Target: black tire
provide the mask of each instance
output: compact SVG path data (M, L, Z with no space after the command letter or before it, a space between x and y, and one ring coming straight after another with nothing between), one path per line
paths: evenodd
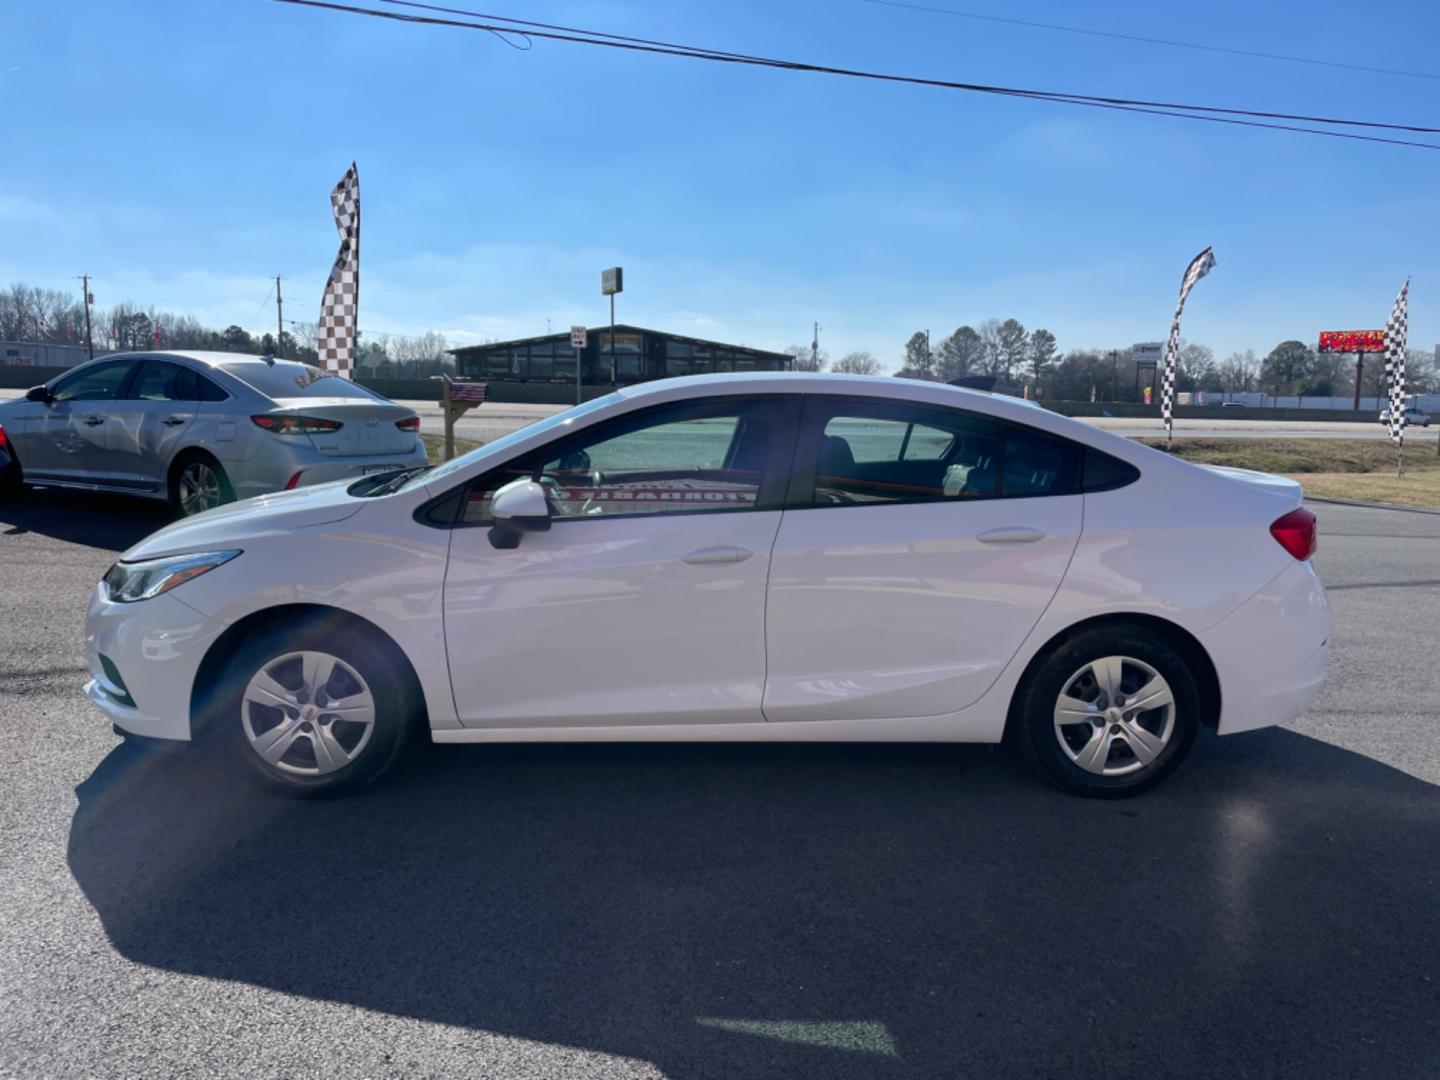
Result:
M201 509L209 509L235 501L235 494L224 468L210 453L198 450L183 451L171 465L168 482L168 500L173 511L178 517L186 517L201 510L188 509L182 489L182 480L193 465L213 477L218 499Z
M377 779L390 767L406 744L419 710L412 698L411 681L384 645L347 624L336 625L324 619L299 619L273 624L248 637L229 662L218 684L225 690L201 719L201 736L242 771L270 791L294 797L331 797L353 793ZM285 687L304 687L303 678L292 678L304 664L284 657L301 652L325 653L339 661L328 686L337 701L354 700L345 694L354 690L355 675L373 700L373 719L368 734L351 739L356 722L327 714L319 692L312 703L301 693L295 707L261 706L245 699L252 679L264 671ZM280 730L287 723L296 731L278 764L264 759L252 740ZM324 733L332 733L354 757L342 766L326 772L318 743ZM313 716L300 713L305 705L313 705Z
M9 462L0 468L0 504L16 500L22 496L26 489L20 464L17 458L11 456Z
M1012 735L1028 760L1050 783L1073 795L1096 798L1118 798L1139 794L1159 784L1179 766L1193 744L1199 725L1201 704L1195 677L1182 657L1162 636L1140 626L1126 624L1097 627L1079 634L1063 643L1032 668L1016 697L1009 721ZM1145 710L1127 719L1125 694L1156 674L1164 678L1173 701L1168 714L1164 708ZM1100 682L1108 682L1106 658L1123 658L1119 706L1107 698ZM1095 712L1097 718L1057 727L1056 716L1064 692L1068 713L1084 711L1087 717L1103 701L1118 712ZM1089 770L1078 763L1093 746L1096 765L1116 775ZM1132 749L1131 740L1139 741L1150 735L1139 755ZM1069 695L1095 693L1091 701ZM1129 733L1133 724L1145 732ZM1106 741L1091 744L1092 737Z

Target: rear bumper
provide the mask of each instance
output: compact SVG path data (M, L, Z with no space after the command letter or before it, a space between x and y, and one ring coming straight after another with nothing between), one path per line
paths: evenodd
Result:
M190 717L191 692L199 666L210 646L226 628L225 624L203 615L168 594L135 603L117 604L106 599L102 586L96 586L87 614L86 657L91 679L84 688L88 698L117 726L129 733L156 738L188 740L191 736ZM100 658L106 657L124 685L117 685Z
M1214 627L1198 637L1216 666L1221 692L1220 734L1229 734L1287 722L1301 715L1317 697L1326 675L1326 662L1332 627L1327 598L1319 578L1309 562L1296 562Z

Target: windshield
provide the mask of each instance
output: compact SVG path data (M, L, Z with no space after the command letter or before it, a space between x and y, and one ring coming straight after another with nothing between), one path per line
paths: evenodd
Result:
M352 398L370 401L378 400L376 395L359 384L313 365L294 361L277 360L272 363L261 360L247 360L223 363L221 369L271 399L306 397L311 398Z
M432 484L460 471L491 453L503 450L537 434L563 430L585 416L620 400L621 395L612 392L516 430L442 464L417 474L396 490L405 490L417 484Z

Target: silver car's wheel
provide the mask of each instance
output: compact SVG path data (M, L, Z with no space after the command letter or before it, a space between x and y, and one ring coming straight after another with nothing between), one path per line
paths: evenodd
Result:
M180 509L185 516L190 516L218 506L226 501L224 484L220 475L209 463L201 460L193 460L182 468L177 481L177 496Z
M360 757L370 745L376 719L375 696L358 670L341 658L322 651L288 652L264 663L250 678L242 697L242 728L253 752L270 767L282 773L305 777L323 777L339 771Z
M1175 696L1167 680L1151 665L1131 656L1105 656L1085 664L1066 680L1055 704L1053 722L1055 738L1066 757L1087 772L1108 778L1140 772L1159 759L1175 731Z

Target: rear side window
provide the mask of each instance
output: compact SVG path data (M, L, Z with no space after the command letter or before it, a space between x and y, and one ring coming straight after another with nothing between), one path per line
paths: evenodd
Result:
M185 369L180 376L180 386L185 396L184 400L190 401L213 402L226 400L229 396L210 380L195 372Z
M378 396L349 380L314 366L293 361L277 360L272 364L258 360L224 363L221 369L244 382L263 395L272 399L301 398L352 398L370 401L380 400Z
M1021 428L1012 428L1007 431L1004 444L1001 492L1007 496L1035 496L1069 494L1077 490L1082 454L1076 444Z
M804 429L801 459L814 455L814 489L792 491L792 500L815 506L1072 495L1080 490L1086 452L1080 444L1027 427L956 409L873 401L848 402L833 400L812 403Z

